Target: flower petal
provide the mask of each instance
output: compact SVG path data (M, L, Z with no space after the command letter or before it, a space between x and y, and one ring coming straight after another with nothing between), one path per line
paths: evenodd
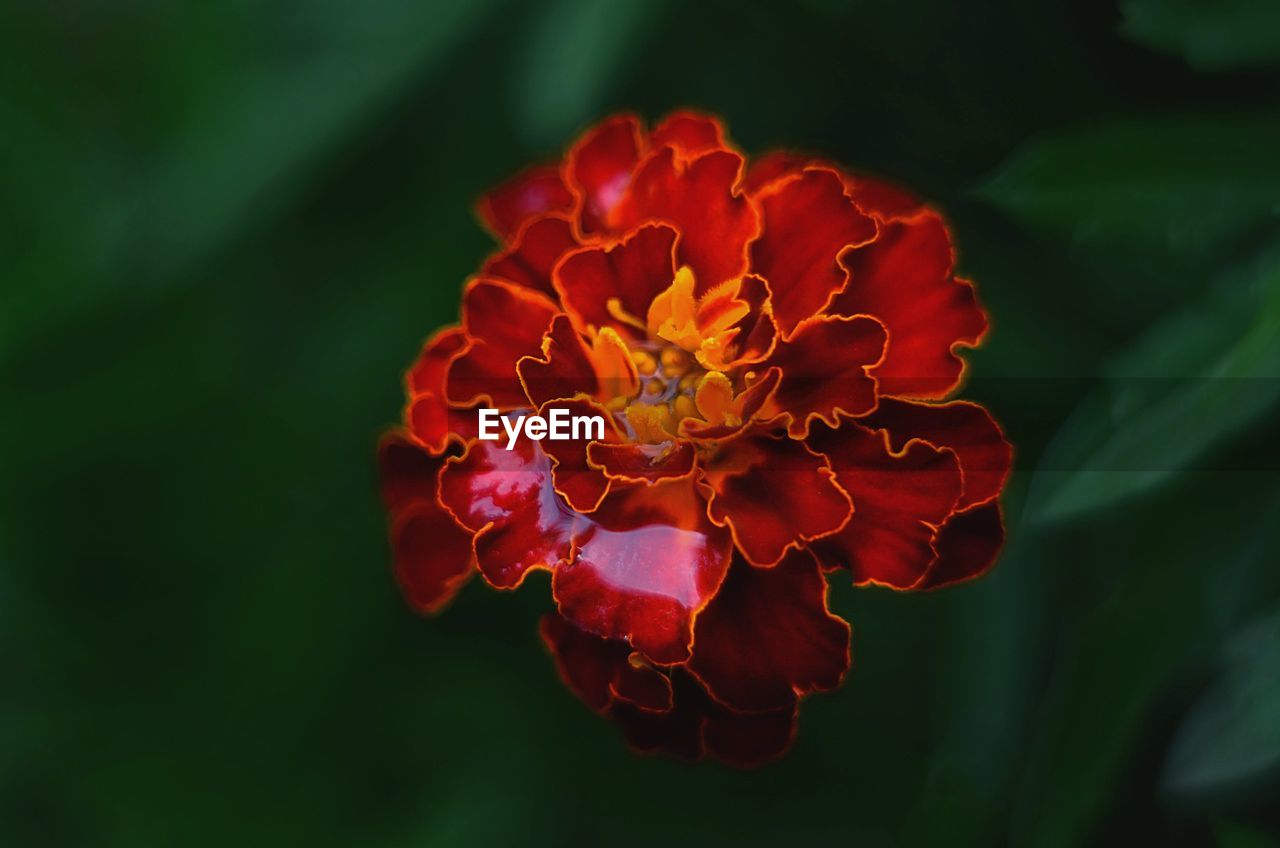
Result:
M727 571L731 541L727 532L707 520L705 506L688 478L655 485L614 486L605 500L573 537L573 558L554 569L552 588L561 614L577 626L602 637L626 640L649 660L661 664L679 663L688 658L693 616L711 599Z
M613 327L630 336L643 331L643 320L653 299L669 287L675 275L674 245L677 237L676 231L666 224L649 224L639 228L611 247L588 247L571 254L553 271L553 282L567 311L581 333L591 328ZM639 324L633 324L619 316L631 316Z
M877 410L858 421L867 427L887 429L893 450L899 451L909 439L921 439L935 446L952 450L958 458L964 481L964 491L955 509L963 509L993 499L1000 493L1010 473L1012 461L1012 447L991 415L983 406L967 401L957 401L941 404L925 404L883 397Z
M779 342L768 364L781 368L782 375L771 405L793 417L789 429L794 437L802 438L807 434L812 418L820 418L832 427L836 424L835 413L839 411L852 415L867 413L876 406L876 380L867 373L881 358L887 339L884 327L875 319L867 316L815 316L798 324L790 339Z
M465 429L467 415L463 411L450 408L445 397L445 381L449 363L466 345L465 332L459 327L447 327L434 334L424 345L418 359L406 375L406 392L409 399L404 416L413 436L421 442L433 453L443 452L450 434L461 434Z
M531 569L549 570L569 555L575 516L560 499L554 490L549 460L531 440L521 438L510 452L494 441L472 441L463 457L450 458L439 475L439 500L462 526L476 533L473 545L480 571L491 584L499 588L516 588Z
M557 166L547 165L528 169L483 196L476 206L476 213L482 222L502 242L514 236L524 222L533 217L551 211L570 211L575 199L564 183Z
M849 568L856 584L875 583L902 589L916 586L936 559L932 544L937 527L949 516L963 488L960 470L954 454L917 440L907 443L900 453L891 452L885 432L869 430L845 419L838 428L815 427L808 440L811 447L827 456L841 486L849 493L855 510L849 522L837 533L814 542L810 548L824 568Z
M853 174L843 173L847 192L862 209L880 221L887 221L912 217L922 210L924 203L910 192L890 182L863 174Z
M709 150L726 148L725 133L720 121L714 117L687 110L682 110L669 114L650 134L650 148L669 146L688 159Z
M845 193L843 184L837 172L825 169L809 168L793 179L773 184L758 197L764 230L751 249L753 270L767 280L772 296L773 311L783 336L789 336L800 321L822 311L850 277L849 273L837 260L851 249L871 241L876 235L876 223L863 213Z
M937 554L936 561L917 588L931 589L978 577L991 567L1003 546L1005 531L999 502L991 501L952 514L940 528L934 543Z
M469 343L464 351L449 363L446 382L448 399L455 404L468 405L484 402L501 409L524 407L529 404L517 373L517 363L522 357L540 354L543 336L558 309L552 301L532 290L500 280L479 278L469 283L463 295L462 316Z
M579 246L570 219L562 213L551 213L529 220L516 234L512 243L504 250L490 257L482 267L480 275L508 280L539 292L556 300L558 296L551 282L551 273L555 264L563 255Z
M552 460L552 474L554 488L574 510L580 513L589 513L597 508L610 487L610 478L598 468L588 463L588 450L600 443L588 438L572 438L563 440L545 439L540 444L541 450ZM584 399L565 398L548 401L538 409L539 416L547 417L553 407L566 410L571 416L600 416L605 422L603 441L611 443L620 441L621 437L609 412L597 404Z
M713 150L688 161L677 156L674 149L667 147L655 151L638 169L627 192L609 217L611 229L625 231L647 221L658 220L671 222L681 234L678 249L679 264L691 266L696 277L699 296L726 280L743 275L748 269L747 245L759 234L760 224L755 207L736 189L744 161L739 154L726 150Z
M394 516L391 533L396 578L405 597L414 608L422 612L433 613L442 610L471 576L475 561L472 548L472 535L460 528L450 515L433 501L416 501Z
M850 625L830 612L826 604L827 584L815 560L805 551L793 551L773 568L756 568L742 558L736 558L718 594L696 619L693 655L687 666L719 701L734 709L751 713L791 708L798 695L837 688L850 664Z
M965 363L953 352L957 346L976 346L987 330L987 320L970 283L952 276L954 256L945 225L935 213L928 212L911 219L885 223L876 241L848 253L842 260L849 273L849 282L829 308L834 315L872 314L881 320L890 332L884 361L874 371L882 394L921 398L943 398L960 383Z
M550 613L541 618L540 633L556 664L561 677L567 687L594 711L603 712L619 699L648 711L669 711L673 707L671 682L666 675L642 662L632 662L632 649L622 640L607 640L581 630L556 613Z
M384 499L391 513L390 534L396 579L409 603L418 611L432 613L444 607L468 580L474 567L470 533L461 528L436 502L436 479L444 458L430 455L402 434L389 434L379 445L379 463Z
M692 443L683 439L656 445L628 443L608 444L597 442L588 446L587 455L591 464L600 468L609 479L652 485L666 480L688 476L693 472L696 460L696 451Z
M583 233L594 233L604 228L604 221L626 191L633 172L644 151L644 144L639 120L633 115L621 115L602 122L587 132L566 155L566 172L569 185L578 198L578 219Z
M541 344L541 356L525 356L517 364L517 372L530 402L539 408L553 399L574 397L580 395L594 398L600 390L598 377L585 344L566 314L554 316Z
M735 712L715 702L694 678L677 668L671 672L675 703L672 710L665 712L644 711L626 703L616 703L609 711L609 715L620 724L631 748L643 753L661 752L691 762L707 755L738 767L755 767L775 759L787 751L794 740L796 704L781 710L751 714Z
M818 163L814 157L798 152L786 150L774 150L760 156L752 157L743 181L743 190L753 197L777 181L799 175L805 167Z
M809 450L803 443L782 435L775 437L757 430L717 443L715 457L703 463L703 479L709 492L708 513L714 522L728 525L737 547L752 564L765 567L777 564L789 548L831 533L843 526L853 511L848 495L836 484L826 458Z

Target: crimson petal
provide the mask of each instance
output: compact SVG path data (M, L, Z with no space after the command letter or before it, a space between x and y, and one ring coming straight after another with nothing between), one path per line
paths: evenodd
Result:
M590 327L614 327L627 336L635 335L638 328L619 319L619 310L642 324L653 298L670 286L675 274L674 248L677 232L666 224L651 224L638 228L619 243L610 247L588 247L569 255L554 271L553 281L567 312L572 316L578 329L584 332ZM610 301L616 301L615 309L610 309Z
M710 492L708 510L712 520L730 527L735 543L749 561L758 566L772 566L782 559L787 550L840 529L853 511L848 495L836 484L826 458L809 450L802 442L755 431L719 443L713 459L704 463L703 478Z
M693 655L687 666L719 701L738 711L757 712L788 709L803 693L837 688L850 664L850 626L829 611L826 601L827 584L816 562L806 551L793 551L773 568L762 569L736 558L720 591L696 619Z
M661 664L678 663L688 659L693 617L711 599L727 571L731 541L726 531L707 520L705 506L688 478L651 486L640 484L614 488L573 538L573 558L554 569L552 588L561 614L577 626L605 638L626 639L650 661Z
M680 264L693 268L699 296L725 281L742 275L748 268L747 246L759 234L760 222L754 206L736 188L743 165L742 156L729 150L712 150L688 162L677 156L673 148L667 147L654 152L636 171L630 187L611 215L610 224L614 230L625 231L647 221L658 220L671 222L680 232L678 255Z
M448 460L440 474L439 500L462 526L475 533L474 546L479 570L490 583L499 588L515 588L531 569L549 570L568 557L575 515L566 507L555 492L549 460L532 441L520 438L510 452L494 441L473 441L464 455Z
M643 152L642 132L638 119L630 115L623 115L605 121L588 131L568 153L566 159L566 170L569 184L579 198L579 220L582 231L588 234L601 230L607 216L616 205L629 185L632 174Z
M874 371L882 394L935 399L944 397L960 383L965 365L953 350L960 346L976 346L987 330L987 319L969 282L952 277L954 255L946 227L939 216L930 211L911 219L883 223L878 239L847 254L842 260L849 273L848 284L832 303L830 312L844 315L873 314L884 323L890 335L884 360Z
M876 381L867 373L881 358L887 337L884 327L875 319L867 316L844 317L834 316L815 316L800 323L789 340L780 340L768 364L781 368L782 375L772 401L779 410L791 414L791 436L802 438L807 434L812 418L818 418L835 427L837 411L856 416L869 411L876 406Z
M848 567L856 583L875 583L901 589L915 587L935 561L933 544L936 528L949 516L962 490L961 473L954 454L921 441L910 441L901 452L891 452L885 432L871 431L845 419L838 428L815 427L808 440L811 446L828 457L838 482L849 493L855 509L850 520L840 532L814 542L810 548L824 568Z
M832 170L809 168L795 178L772 185L759 196L763 229L761 236L752 246L752 268L767 280L772 296L773 309L782 335L789 336L800 321L822 311L845 284L850 274L837 260L849 250L870 241L876 236L876 223L862 212L846 194L839 175Z
M558 166L547 165L526 170L482 197L475 207L477 215L490 231L502 241L510 239L528 219L547 212L571 210L574 200L573 196L562 180Z
M446 382L448 399L453 403L469 405L487 401L502 410L527 406L528 402L516 370L518 361L523 357L540 354L543 335L558 309L552 301L537 292L500 280L480 278L472 281L464 292L462 309L463 325L468 337L468 344L464 351L449 363Z
M561 677L570 690L594 711L603 712L619 698L647 711L668 711L672 709L672 687L668 677L650 666L632 661L632 651L624 641L606 640L578 629L555 612L544 616L540 624L540 633L555 661Z
M553 213L530 220L520 229L511 245L487 260L481 268L482 276L501 278L535 290L553 299L559 298L551 282L551 273L555 264L563 255L579 246L569 218L561 213Z

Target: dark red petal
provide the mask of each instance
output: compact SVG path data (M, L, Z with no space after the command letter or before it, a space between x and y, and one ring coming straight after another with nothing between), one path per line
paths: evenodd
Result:
M784 336L789 336L800 321L820 312L844 285L850 274L836 261L851 248L871 241L876 236L876 224L847 197L839 175L831 170L810 168L794 179L775 184L759 196L763 229L761 236L751 247L752 269L767 280L771 292L774 315Z
M850 663L850 626L826 608L827 584L815 560L805 551L793 551L773 568L761 569L737 557L718 594L696 619L693 654L688 666L718 700L737 711L758 712L788 709L799 695L838 687Z
M552 213L529 221L522 227L509 247L489 258L480 270L483 276L501 278L540 292L553 299L558 299L558 294L552 286L551 277L552 268L563 255L579 246L569 218L561 213Z
M672 688L668 677L647 664L631 662L632 650L623 640L606 640L578 629L556 613L549 613L541 620L540 633L555 661L561 677L568 688L593 710L602 712L619 699L649 711L666 711L672 708Z
M635 335L638 329L621 322L609 307L609 300L615 299L620 310L643 323L653 298L671 285L675 273L674 246L677 234L669 225L652 224L641 227L617 244L607 248L589 247L569 255L555 270L553 281L567 312L573 317L579 330L585 332L588 326L617 328L627 337Z
M574 397L579 394L595 397L599 388L599 381L584 342L567 315L559 313L552 321L543 341L541 355L525 357L518 362L517 371L528 398L535 406L542 406L553 399Z
M825 457L814 454L801 442L756 431L718 443L714 457L703 462L703 478L710 493L708 507L712 520L729 526L738 549L756 566L772 566L782 559L786 550L840 529L853 511L849 498L835 482Z
M849 283L829 308L833 314L870 314L879 318L890 332L884 361L872 372L879 382L881 394L923 398L942 398L959 384L965 364L953 351L958 346L976 346L988 327L971 283L952 277L954 256L945 225L937 215L930 212L914 218L883 224L878 239L845 255L843 263L849 271Z
M628 482L638 482L653 484L669 479L689 476L693 471L696 459L696 450L691 442L679 440L670 445L612 444L594 443L587 448L587 455L592 465L600 467L608 478Z
M784 150L775 150L761 156L752 158L743 181L744 192L753 197L775 181L797 175L808 165L815 164L814 157L796 152Z
M845 174L846 191L862 209L881 221L899 219L913 216L922 210L923 204L919 199L905 189L880 179L861 174L851 175Z
M754 767L775 759L790 747L795 735L796 703L782 710L751 714L738 713L716 703L691 676L676 669L671 673L675 696L674 708L668 712L656 713L637 709L627 704L615 704L608 714L620 724L629 744L636 750L646 753L662 752L684 760L696 760L707 754L736 767Z
M909 439L922 439L938 447L951 449L958 457L964 480L964 490L956 508L961 509L995 498L1004 486L1010 472L1012 460L1012 446L1005 438L999 426L984 407L966 400L934 405L887 398L883 398L875 412L859 420L864 426L887 429L893 450L900 450Z
M980 576L993 564L1003 545L1005 533L999 502L993 501L953 513L939 530L934 546L937 551L937 558L934 565L925 576L919 587L931 589Z
M902 589L916 586L934 561L933 541L936 528L947 518L960 495L963 482L955 455L920 441L909 442L902 453L891 453L884 432L868 430L844 419L838 429L816 426L808 439L810 446L829 457L838 482L851 496L855 512L842 531L814 542L809 548L825 568L848 567L856 583L872 582Z
M730 765L745 768L756 767L777 759L789 749L795 737L797 704L786 709L756 714L740 714L729 710L711 708L703 730L705 750L709 755Z
M546 212L571 210L574 202L573 196L563 182L558 167L550 165L528 169L482 197L476 206L477 215L493 234L504 241L512 237L526 220Z
M391 537L396 578L408 601L419 611L434 612L443 607L470 576L473 564L471 534L460 527L436 502L437 475L445 459L432 455L400 433L390 433L379 444L378 458L383 497L391 515Z
M560 612L578 627L606 638L627 640L651 662L666 664L682 662L688 657L692 617L712 598L728 567L731 541L727 532L707 520L705 504L688 479L683 479L651 486L635 484L624 488L615 484L606 499L574 537L573 559L555 568L552 587Z
M415 501L435 502L437 487L437 476L443 459L431 455L402 432L387 433L378 445L378 464L382 495L385 506L393 513L403 509Z
M530 569L550 569L568 556L575 517L554 491L549 460L531 440L521 438L510 452L494 441L473 441L464 456L448 460L439 476L440 501L464 527L476 533L474 547L480 571L490 583L499 588L512 588L520 584Z
M396 578L406 598L415 609L425 612L435 612L444 607L471 576L474 563L471 534L459 527L452 517L434 501L419 500L412 503L394 516L391 533Z
M865 316L851 317L817 316L800 323L789 340L779 342L769 364L781 368L782 375L773 400L778 409L792 415L791 434L801 438L808 432L811 418L819 418L835 427L837 410L854 416L870 411L876 405L876 382L867 372L880 360L886 341L885 329L876 319Z
M735 399L735 403L741 402L741 423L709 425L692 418L683 420L680 425L681 433L700 440L719 440L732 436L756 420L757 416L768 417L764 415L765 407L774 405L773 399L782 375L779 367L769 367L763 374L759 376Z
M453 403L467 405L488 401L500 409L528 407L524 389L517 375L517 363L522 357L541 354L542 338L558 309L552 301L537 292L500 280L480 278L472 281L464 292L462 309L463 325L468 337L468 347L447 366L447 397Z
M610 478L587 462L588 448L599 446L590 439L576 438L562 440L546 439L539 443L543 451L552 460L554 488L572 508L581 513L594 512L609 489ZM546 418L551 408L565 409L571 416L601 416L605 421L603 442L615 442L621 438L608 411L599 405L585 399L555 399L539 407L539 414Z
M736 348L733 365L753 364L765 360L774 350L779 332L777 323L772 312L771 295L766 282L759 276L749 274L742 278L736 299L748 304L750 311L736 326L737 334L732 342Z
M621 115L602 122L587 132L568 153L566 159L566 174L570 186L579 198L579 222L583 233L593 233L602 229L607 216L625 193L634 170L643 152L642 132L638 119L630 115Z
M405 377L407 393L410 397L423 392L431 392L442 395L449 362L466 346L466 335L463 329L457 326L450 326L441 329L431 336L423 346L418 358Z
M726 150L713 150L690 161L682 160L671 147L657 150L639 167L626 194L610 216L611 229L625 231L647 221L658 220L671 222L680 233L678 263L692 267L699 296L726 280L740 276L748 270L747 246L759 233L760 225L755 207L736 189L744 159L739 154Z
M722 126L716 118L683 109L669 115L650 133L650 147L655 148L669 146L673 148L681 155L688 158L707 151L726 147L725 134Z

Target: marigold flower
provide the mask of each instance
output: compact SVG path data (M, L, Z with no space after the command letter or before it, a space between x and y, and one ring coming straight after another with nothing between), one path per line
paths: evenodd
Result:
M775 152L749 164L712 117L680 111L648 131L629 114L608 119L586 132L558 164L528 170L482 198L476 211L501 245L464 288L460 323L432 335L407 375L404 426L383 440L380 458L397 578L414 608L440 610L476 571L495 588L514 589L534 570L548 571L555 608L542 622L542 635L566 684L588 707L617 721L634 747L751 765L780 755L792 740L799 699L839 686L850 664L850 626L828 609L826 574L846 571L855 583L928 590L978 576L994 562L1005 536L998 499L1008 474L1012 449L984 407L950 398L966 369L956 349L978 345L988 328L971 283L956 277L950 234L940 214L899 188L810 157ZM476 438L481 405L515 415L561 408L609 422L600 440L518 441L512 448Z

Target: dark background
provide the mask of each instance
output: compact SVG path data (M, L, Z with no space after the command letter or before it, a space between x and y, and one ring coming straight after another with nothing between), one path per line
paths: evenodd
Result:
M836 836L845 844L1277 844L1280 746L1280 489L1272 431L1280 388L1280 5L1272 2L807 2L767 5L724 2L406 0L179 3L66 1L4 4L0 40L0 841L7 845L778 845ZM400 413L400 376L426 334L455 315L462 282L492 247L468 212L477 194L527 163L555 155L583 126L620 107L654 118L682 104L719 112L746 151L798 145L909 185L944 208L995 327L964 392L993 408L1018 447L1018 471L1006 499L1011 543L986 580L925 596L837 587L832 605L855 625L855 667L842 691L806 702L797 746L785 760L755 772L637 757L561 685L534 632L549 595L539 576L514 595L472 584L439 619L415 618L394 589L373 462L375 439Z

